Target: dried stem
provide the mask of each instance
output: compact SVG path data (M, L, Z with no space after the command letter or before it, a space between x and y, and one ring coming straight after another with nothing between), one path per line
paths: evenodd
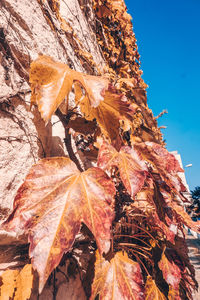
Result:
M69 127L68 129L67 125L73 113L67 113L69 114L65 116L58 108L55 113L57 115L61 122L65 130L65 136L64 140L66 148L68 152L70 158L76 165L79 170L79 171L83 172L83 170L78 159L75 154L72 147L71 140L71 134L69 132Z

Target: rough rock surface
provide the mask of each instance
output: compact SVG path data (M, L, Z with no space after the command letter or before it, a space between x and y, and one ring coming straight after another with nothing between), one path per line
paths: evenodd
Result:
M102 69L104 65L104 61L93 31L95 25L92 7L90 0L84 2L85 8L87 5L87 17L83 13L77 0L60 0L60 8L53 7L53 1L38 0L0 0L0 7L0 128L0 174L1 178L0 193L0 210L1 222L6 219L13 207L13 201L17 190L22 183L30 167L41 158L48 156L54 156L62 154L67 154L63 144L63 130L59 124L53 125L55 119L45 127L36 108L30 109L29 67L32 60L36 59L40 53L49 55L55 59L68 64L73 69L91 74L98 74L97 68ZM85 294L82 287L79 274L68 280L61 273L56 277L57 291L56 299L85 299ZM54 299L54 290L47 284L40 298L34 290L31 299ZM1 245L13 241L15 237L7 237L2 231L1 238ZM94 65L89 65L84 56L92 57ZM82 53L77 50L81 49ZM58 18L58 10L60 15Z
M92 17L87 19L82 12L79 4L77 0L69 1L60 1L60 13L63 19L67 21L73 29L73 33L68 34L61 29L61 25L55 14L50 7L51 1L2 0L0 4L0 99L1 106L0 113L1 122L0 127L0 148L1 176L2 180L0 190L1 212L2 218L7 215L8 211L12 208L12 204L16 191L21 184L31 165L40 158L51 155L55 156L60 154L60 148L55 146L55 142L59 141L60 136L58 131L63 130L56 126L53 129L53 144L52 141L52 125L45 126L38 113L36 108L32 112L29 107L30 97L30 88L28 82L28 74L31 61L37 58L39 53L49 55L55 59L69 64L72 68L84 72L96 73L89 65L81 63L81 59L77 53L76 43L80 44L82 48L81 50L92 55L94 61L99 68L103 67L104 62L91 27Z

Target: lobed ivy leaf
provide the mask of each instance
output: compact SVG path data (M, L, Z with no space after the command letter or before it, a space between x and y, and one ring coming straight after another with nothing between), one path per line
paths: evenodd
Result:
M123 299L136 300L140 300L144 299L143 282L141 271L139 264L129 259L126 252L117 252L113 258L109 262L99 255L98 250L96 253L95 274L94 280L92 286L92 291L90 299L91 300L95 299L96 296L99 295L99 300L104 300L102 299L111 300Z
M24 182L18 191L14 204L14 212L4 225L7 230L13 230L19 233L24 231L28 233L30 245L29 252L32 262L33 267L38 271L40 278L39 288L40 292L53 269L58 265L64 253L70 250L73 244L76 234L80 231L81 222L84 222L93 234L96 240L100 253L107 252L110 247L110 240L111 236L110 229L114 215L114 207L113 209L115 190L114 183L101 169L93 167L84 172L79 172L75 164L69 158L61 157L44 159L40 161L32 167Z
M147 167L144 161L142 161L138 153L133 149L127 146L122 146L119 152L111 145L104 141L101 146L99 151L98 158L98 166L103 169L108 170L113 166L117 166L119 170L121 179L128 192L132 197L141 190L144 184L146 178L147 172Z
M98 106L94 107L90 105L89 99L86 95L79 103L82 112L87 120L91 120L95 119L99 125L104 135L112 140L116 139L119 133L119 129L120 125L119 120L126 118L128 123L131 118L131 111L132 113L131 107L127 101L126 97L122 94L117 94L117 92L110 84L105 92L103 101L100 101Z
M68 96L73 86L74 88L76 105L79 105L85 118L90 121L96 119L103 133L104 134L112 139L116 138L119 128L119 120L125 116L131 119L131 110L125 96L117 93L116 89L110 85L108 79L98 76L87 75L70 69L67 65L59 62L55 62L51 57L45 56L38 56L40 57L31 64L30 79L32 94L31 103L37 105L42 117L46 123L48 122L55 111L61 105L65 98L68 100ZM68 101L65 105L65 111L67 111Z
M31 63L30 74L30 80L32 92L32 96L31 101L33 104L37 104L42 117L46 123L50 119L52 115L61 104L66 97L67 99L72 87L73 83L79 82L86 92L89 102L92 107L96 107L99 105L100 101L104 99L104 92L108 87L109 81L105 78L94 76L86 75L80 72L75 71L70 68L65 64L54 61L50 56L41 55L35 61Z
M172 153L169 153L167 149L160 145L152 142L146 142L145 144L148 149L150 148L151 149L152 157L153 155L155 160L156 158L162 165L163 169L170 173L184 172L184 171L180 166L179 162L178 161Z
M157 286L155 282L150 275L149 277L148 275L147 280L145 286L145 300L166 300L166 298L165 296L160 290Z

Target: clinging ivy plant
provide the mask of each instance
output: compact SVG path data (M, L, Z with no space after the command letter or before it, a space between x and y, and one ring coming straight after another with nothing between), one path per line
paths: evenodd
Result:
M44 122L48 122L55 112L65 128L69 157L44 158L33 166L16 194L13 213L3 225L4 229L29 236L29 254L32 266L39 276L39 292L41 293L46 282L51 273L59 264L64 254L69 252L73 247L76 236L80 231L82 224L85 224L94 237L96 251L91 289L88 297L94 300L98 294L100 299L192 299L191 291L196 285L193 269L187 258L183 224L199 232L200 227L199 223L193 223L180 204L180 200L187 201L182 194L185 189L178 175L182 171L177 160L160 143L150 142L136 142L133 133L135 108L129 100L112 85L107 78L86 75L71 69L66 65L55 61L48 56L41 56L31 64L30 79L32 94L31 105L37 105ZM69 141L69 137L75 140L79 136L90 138L82 147L82 151L90 162L90 167L86 166L74 152L74 148ZM74 100L69 103L68 94L74 90ZM29 274L31 266L27 265Z
M94 0L93 5L96 21L96 36L107 64L104 72L108 77L87 75L73 70L66 65L55 61L51 57L41 56L30 65L30 81L32 93L31 104L37 106L43 120L48 124L53 114L57 115L65 129L65 140L68 156L44 158L32 167L15 197L13 212L2 227L7 230L29 238L29 256L32 262L20 269L8 270L1 274L0 292L2 298L28 299L39 275L39 293L41 293L49 277L70 253L74 254L79 242L77 236L79 232L87 237L89 252L91 258L87 271L87 288L84 286L88 299L120 300L125 299L192 299L192 290L198 287L194 275L194 269L189 262L183 224L196 231L200 231L200 222L193 222L184 210L181 203L187 202L182 193L185 189L177 173L182 171L176 158L165 149L157 124L146 104L146 86L141 77L136 41L132 29L131 18L128 14L123 0L110 0L98 1ZM55 14L62 25L66 22L59 13L59 1L50 1ZM82 5L82 10L87 14L87 6ZM74 98L68 96L72 91ZM82 52L76 48L77 53Z

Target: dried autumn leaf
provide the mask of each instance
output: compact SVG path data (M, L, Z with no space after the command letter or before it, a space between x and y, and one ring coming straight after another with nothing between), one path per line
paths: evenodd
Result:
M181 300L181 298L179 294L179 289L174 289L170 284L169 288L168 297L169 300Z
M69 158L61 157L44 159L35 164L31 169L23 184L18 191L14 204L14 213L4 225L7 229L14 230L18 232L25 230L29 235L30 246L29 253L32 258L32 265L38 271L40 278L40 292L53 269L58 265L64 253L68 251L72 247L76 234L80 231L81 222L84 222L93 234L96 240L100 253L107 252L110 246L110 229L114 214L113 204L114 200L115 188L113 183L109 177L99 168L91 168L82 173L78 171L77 167Z
M134 88L136 89L132 89L132 94L137 104L146 104L147 102L147 98L145 89L139 88Z
M82 112L87 120L91 120L95 119L99 125L104 135L111 138L111 140L115 139L118 135L120 126L119 121L124 118L131 121L131 113L132 111L128 102L126 98L123 94L117 94L115 90L110 84L108 88L105 92L105 95L103 101L100 101L98 106L95 107L90 105L90 101L87 96L83 98L79 104Z
M84 134L84 135L93 134L97 128L96 122L92 121L87 121L86 119L79 117L75 118L77 119L70 120L68 124L67 125L68 128L72 128L76 132Z
M8 300L13 297L14 291L16 287L16 277L18 276L19 272L18 270L6 270L1 276L2 282L2 286L1 284L0 291L1 299L4 300Z
M145 164L141 159L137 152L133 149L127 146L121 147L120 152L116 151L114 147L104 141L101 146L98 157L98 166L105 170L109 170L113 166L117 166L119 170L121 179L129 194L133 196L138 192L139 192L143 185L147 174L147 168Z
M179 205L174 202L169 205L172 207L178 217L181 221L181 223L185 224L187 226L191 229L198 233L200 233L200 221L198 221L194 222L184 209L183 207Z
M135 262L128 258L128 256L126 252L123 253L121 252L116 253L114 257L110 261L110 262L101 257L98 251L96 252L95 275L94 280L92 286L92 291L91 295L90 300L93 300L99 293L99 300L104 300L102 299L111 300L123 299L136 300L140 300L144 299L143 287L143 283L140 266L137 262Z
M73 82L79 82L84 89L86 93L91 107L97 107L104 98L104 93L106 89L107 91L109 81L106 78L94 76L86 75L71 69L65 64L59 62L55 62L51 57L47 56L38 56L40 57L31 64L30 76L30 80L32 92L32 96L31 101L33 104L37 104L42 117L46 122L50 119L52 115L60 105L64 99L68 97L69 93L72 89Z
M48 122L52 115L63 101L68 95L71 90L73 82L73 71L67 65L60 63L56 62L51 58L47 56L38 56L40 57L31 64L30 77L30 81L32 93L31 102L32 103L37 105L42 117L46 123Z
M181 278L181 271L179 267L172 261L171 260L171 263L163 252L161 259L158 264L159 267L163 274L163 276L167 283L170 285L175 289L179 289L179 285Z
M11 298L14 300L25 300L30 298L33 283L33 279L32 268L31 264L26 264L23 269L19 270L7 270L1 275L2 283L1 287L0 288L0 292L1 300L8 300Z
M143 154L152 162L152 161L156 161L156 163L160 166L167 172L171 173L184 172L180 165L178 161L173 154L168 152L164 147L159 144L152 142L146 142L144 143L136 144L135 147L140 149L143 150Z
M174 225L170 223L168 227L166 220L166 215L164 219L163 213L159 213L155 203L154 201L155 191L149 186L148 188L146 187L139 192L134 202L134 206L136 206L142 210L149 218L149 224L151 224L151 226L157 230L158 230L159 227L166 237L167 240L174 244L174 240L176 232L175 229L176 229ZM149 183L153 184L153 183L152 179ZM162 221L159 216L163 216Z
M66 97L67 99L72 87L73 83L74 85L75 99L76 105L80 105L81 110L87 120L91 121L96 119L104 134L112 139L117 136L119 128L119 120L125 116L132 118L128 113L132 113L126 98L123 94L117 94L117 92L109 83L108 79L98 76L85 75L85 74L72 70L66 65L62 63L56 62L51 58L47 56L41 56L31 64L30 79L32 94L31 103L37 104L42 117L46 123L50 119L52 115L61 104ZM83 93L82 88L86 91ZM67 107L68 103L65 105Z
M161 228L166 237L166 239L172 243L173 245L174 243L174 241L176 233L176 228L175 224L173 228L173 226L169 226L169 227L163 222L160 220L157 214L158 213L154 213L153 215L152 213L152 220L150 222L152 221L152 223L160 228Z
M149 277L148 275L147 280L145 286L145 300L166 300L166 298L162 292L160 291L155 282L150 275Z
M179 172L183 172L183 171L174 155L170 153L162 146L156 143L152 142L146 142L144 143L136 143L134 144L134 148L142 155L144 159L150 162L157 170L161 177L166 183L170 188L173 191L182 198L184 202L185 198L180 193L186 189L177 173Z

